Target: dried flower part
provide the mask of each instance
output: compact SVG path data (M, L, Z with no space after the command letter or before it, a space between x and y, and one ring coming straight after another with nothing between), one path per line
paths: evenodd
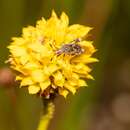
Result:
M15 70L19 72L17 75L16 80L21 80L21 86L27 86L30 94L38 94L42 95L47 98L56 94L64 95L62 96L66 97L69 92L75 93L78 88L83 86L87 86L86 79L94 79L90 74L91 70L88 66L89 63L95 62L99 61L97 59L92 57L93 54L96 50L93 45L91 41L87 41L83 39L88 33L92 28L77 24L71 25L69 27L69 20L67 15L63 12L59 19L56 14L53 10L52 15L47 21L43 18L37 22L36 27L30 26L23 29L22 37L17 37L13 38L11 43L8 47L10 52L10 56L9 61L11 63L11 67Z

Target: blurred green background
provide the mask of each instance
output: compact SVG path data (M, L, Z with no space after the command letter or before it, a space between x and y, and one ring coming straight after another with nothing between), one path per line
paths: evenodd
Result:
M78 23L94 27L93 31L91 31L90 39L94 40L94 44L99 51L94 55L101 61L93 66L93 74L95 78L95 81L88 81L89 88L81 88L77 94L73 96L71 94L66 100L60 97L55 101L56 107L54 118L51 122L49 130L130 130L130 0L60 0L0 0L0 69L0 130L36 130L41 113L42 105L41 100L37 97L29 95L25 89L20 89L14 85L13 80L13 76L12 72L4 62L8 57L8 49L5 47L11 42L11 37L15 36L19 36L23 27L30 25L35 25L36 21L43 17L47 18L51 15L51 10L54 9L58 15L63 11L67 13L70 19L70 24Z

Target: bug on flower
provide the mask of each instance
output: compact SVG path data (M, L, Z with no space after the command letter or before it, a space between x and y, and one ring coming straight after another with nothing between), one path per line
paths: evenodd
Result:
M67 44L64 44L60 49L56 51L56 53L58 56L62 54L65 54L75 56L82 54L84 51L84 50L80 45L76 44L82 40L79 39L77 39Z
M47 20L43 18L37 21L36 26L30 26L23 28L21 37L12 37L12 41L8 47L10 54L8 62L11 64L11 68L18 72L15 79L20 81L20 86L23 87L27 86L28 90L30 94L37 94L44 97L44 98L49 99L58 94L66 97L71 91L74 95L78 88L83 86L87 86L86 79L93 79L90 73L91 69L89 66L90 63L97 62L98 60L92 56L96 51L96 50L92 42L84 39L92 28L90 27L78 24L69 25L69 19L67 15L63 12L59 18L53 10L51 17Z

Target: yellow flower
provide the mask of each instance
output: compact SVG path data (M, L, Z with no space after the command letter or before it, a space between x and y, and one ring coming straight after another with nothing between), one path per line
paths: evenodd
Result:
M93 45L91 41L86 41L84 38L92 28L77 24L71 25L69 27L69 20L67 15L63 12L59 19L53 10L52 11L52 15L47 21L43 18L37 22L36 27L30 26L23 29L22 36L13 38L11 43L8 47L10 51L10 56L9 60L13 69L19 72L16 77L16 80L20 80L21 82L20 86L27 86L30 94L39 94L48 98L53 94L57 93L66 97L69 92L75 93L78 88L83 86L87 86L86 79L94 79L90 74L91 70L88 66L89 63L95 62L99 61L97 59L92 57L93 54L96 50Z

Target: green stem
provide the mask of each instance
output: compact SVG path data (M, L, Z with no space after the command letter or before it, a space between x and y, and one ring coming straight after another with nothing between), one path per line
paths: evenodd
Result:
M42 116L41 117L37 130L47 130L49 125L50 121L53 117L54 110L55 106L53 102L49 100L43 99L44 111Z

